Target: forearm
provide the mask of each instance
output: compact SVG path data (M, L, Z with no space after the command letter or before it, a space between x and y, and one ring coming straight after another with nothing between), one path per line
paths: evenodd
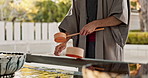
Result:
M104 19L98 20L93 21L94 25L95 23L96 28L99 27L105 27L112 26L116 26L122 23L122 22L113 16L109 17Z

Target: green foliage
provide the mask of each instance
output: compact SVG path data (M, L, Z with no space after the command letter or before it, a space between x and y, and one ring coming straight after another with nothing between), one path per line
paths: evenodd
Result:
M18 3L14 1L7 0L3 0L1 1L0 2L0 13L1 17L0 15L0 20L4 20L2 19L6 18L8 22L9 21L13 21L11 20L19 21L36 22L61 22L63 18L64 18L68 11L71 5L71 0L54 0L56 1L50 0L30 0L32 1L28 0L22 0L19 2Z
M68 11L70 6L71 6L71 3L67 3L65 4L64 2L60 2L56 3L50 0L46 0L48 1L41 1L43 2L39 1L35 3L37 4L35 6L39 9L37 13L31 13L32 17L33 15L33 20L37 22L41 22L39 21L46 22L61 22L64 17Z
M8 16L9 18L11 13L10 10L11 12L11 7L9 6L9 2L11 1L5 0L0 0L0 21L7 19L8 19Z
M128 37L127 44L148 44L148 32L130 32Z
M49 0L48 1L38 2L36 2L36 7L40 10L38 10L37 14L34 14L34 18L32 18L36 21L53 21L51 20L56 21L56 19L54 18L52 18L56 16L55 12L56 14L57 10L57 7L55 3Z
M130 30L130 32L143 32L140 30Z
M139 9L138 5L136 1L131 1L131 8L132 12L134 10L139 10Z
M71 4L70 0L68 0L70 1L65 4L64 2L59 2L58 5L58 17L57 18L58 22L61 22L63 18L64 18L68 11L71 5Z
M137 5L137 3L135 2L131 2L131 6L132 6L136 7Z

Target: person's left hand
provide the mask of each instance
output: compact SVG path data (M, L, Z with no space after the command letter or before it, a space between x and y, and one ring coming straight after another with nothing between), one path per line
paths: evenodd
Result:
M80 34L81 35L87 35L93 33L97 27L95 23L96 22L91 22L87 24L81 29Z

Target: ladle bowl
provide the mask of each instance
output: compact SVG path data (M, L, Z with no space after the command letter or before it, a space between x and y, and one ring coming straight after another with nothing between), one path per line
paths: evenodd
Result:
M68 47L66 51L66 56L77 58L83 58L84 56L84 50L82 48L74 47Z

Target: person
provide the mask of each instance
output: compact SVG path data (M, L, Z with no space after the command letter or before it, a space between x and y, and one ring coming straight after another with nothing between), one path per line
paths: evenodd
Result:
M68 34L71 34L80 32L80 35L71 37L72 40L73 38L73 43L74 47L79 47L84 49L85 51L85 57L88 58L100 59L111 60L115 60L122 61L123 59L123 48L125 44L127 38L129 26L129 19L130 13L129 0L73 0L72 6L66 17L63 20L59 26L59 30ZM71 38L67 38L67 41L58 45L56 46L54 54L58 56L66 47L66 42ZM100 31L94 32L96 28L104 28L104 30Z

